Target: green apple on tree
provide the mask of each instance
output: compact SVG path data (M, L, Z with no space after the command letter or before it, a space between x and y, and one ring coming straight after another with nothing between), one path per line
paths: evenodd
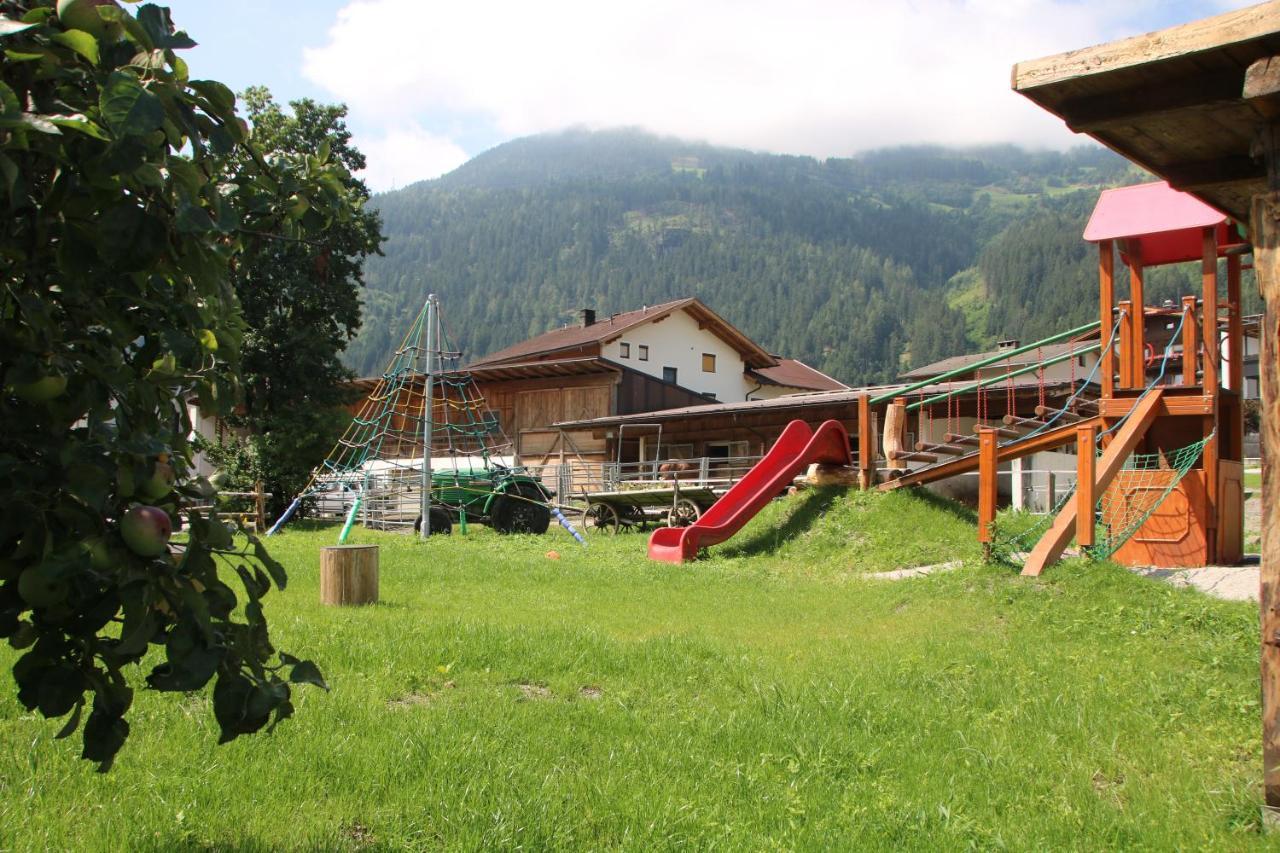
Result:
M121 536L125 543L135 554L148 557L155 557L165 552L172 532L172 523L168 513L158 507L146 505L135 505L128 510L121 519L119 527Z
M117 22L109 22L99 14L98 7L109 7L120 9L115 0L57 0L57 17L68 29L77 29L89 33L98 39L111 38L118 38L123 31L123 26Z

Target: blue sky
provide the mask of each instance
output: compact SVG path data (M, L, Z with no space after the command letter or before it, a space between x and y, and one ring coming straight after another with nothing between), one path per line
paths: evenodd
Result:
M860 0L647 0L642 4L584 0L496 1L462 4L425 0L168 0L175 22L201 44L186 55L194 76L218 79L237 89L266 84L281 102L301 96L349 104L351 129L371 164L364 178L378 191L441 175L483 150L515 137L572 126L642 126L652 131L759 150L827 157L893 144L1013 142L1031 146L1066 147L1080 142L1050 117L1008 90L1009 69L1015 62L1124 37L1250 5L1232 0L908 0L890 4Z

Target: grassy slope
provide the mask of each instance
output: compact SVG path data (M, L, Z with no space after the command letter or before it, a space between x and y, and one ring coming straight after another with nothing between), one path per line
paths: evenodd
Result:
M1256 828L1258 759L1255 609L1144 581L1112 566L1068 565L1035 582L974 564L971 520L946 506L904 494L879 496L809 493L772 506L744 532L693 567L649 564L641 536L622 536L581 549L559 530L544 538L500 538L486 531L427 544L360 531L358 539L382 544L382 605L332 610L317 605L317 548L334 542L334 529L289 532L272 543L291 570L291 586L268 606L278 645L322 664L333 691L301 690L297 716L274 734L218 747L206 696L138 695L131 739L111 776L99 777L69 743L50 740L58 725L24 714L6 689L0 701L0 847L86 849L414 846L832 847L1238 847L1263 843ZM862 573L956 557L971 560L961 571L901 582L865 581Z

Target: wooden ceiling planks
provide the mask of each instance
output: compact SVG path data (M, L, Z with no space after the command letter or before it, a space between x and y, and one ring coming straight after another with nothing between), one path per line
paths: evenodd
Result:
M1013 71L1013 89L1064 120L1068 126L1091 137L1181 189L1191 192L1241 221L1248 220L1250 198L1265 189L1265 171L1251 156L1250 149L1259 116L1256 108L1243 98L1244 71L1256 60L1280 54L1280 0L1274 1L1156 32L1017 64Z

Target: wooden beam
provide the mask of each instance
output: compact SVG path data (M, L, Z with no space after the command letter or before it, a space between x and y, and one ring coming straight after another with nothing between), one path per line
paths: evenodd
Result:
M872 433L870 402L870 395L864 394L858 397L857 410L857 424L859 444L859 488L863 490L869 489L875 482L877 476L876 465L876 450Z
M1114 246L1111 240L1099 241L1099 266L1100 298L1099 311L1101 340L1104 346L1100 356L1102 362L1100 366L1102 398L1110 398L1114 395L1115 368L1114 341L1111 346L1105 346L1109 338L1114 321L1115 296L1114 289Z
M1115 71L1229 46L1238 43L1266 37L1280 31L1280 3L1270 2L1158 31L1038 59L1021 62L1013 67L1012 88L1021 92L1080 77L1093 77Z
M1098 464L1094 484L1095 493L1104 493L1129 455L1155 419L1163 392L1161 388L1155 388L1140 400L1129 418L1114 435ZM1077 523L1077 501L1067 501L1050 528L1035 546L1022 571L1023 576L1038 576L1045 568L1058 560L1076 531Z
M1118 304L1122 317L1119 329L1118 340L1118 364L1119 368L1118 387L1122 389L1132 389L1134 385L1132 375L1133 362L1131 357L1132 347L1131 341L1133 325L1133 308L1130 300L1120 300Z
M1228 155L1209 160L1168 164L1158 167L1157 173L1165 178L1173 188L1190 192L1202 189L1232 184L1249 183L1265 178L1265 168L1246 155Z
M1195 386L1197 378L1197 367L1199 360L1198 353L1197 298L1193 296L1185 296L1182 301L1184 316L1182 330L1183 357L1181 382L1185 386Z
M1213 409L1213 397L1205 395L1190 395L1186 396L1167 396L1161 401L1158 416L1202 416L1211 413ZM1108 418L1117 418L1125 416L1134 407L1137 397L1120 397L1109 400L1100 401L1100 414Z
M1094 509L1096 502L1096 493L1094 487L1096 472L1096 442L1097 428L1096 423L1077 427L1077 512L1076 541L1081 548L1094 545L1095 531Z
M1198 73L1171 79L1158 87L1145 86L1140 88L1072 99L1064 102L1059 109L1074 132L1091 132L1177 113L1189 109L1197 109L1238 102L1245 76L1237 67L1223 70Z
M979 444L978 485L978 541L983 544L984 555L989 561L991 554L991 544L997 507L998 491L998 436L994 430L981 427L978 431Z
M1262 352L1259 360L1262 404L1261 431L1262 472L1260 589L1261 643L1260 659L1262 708L1264 789L1265 805L1273 816L1280 812L1280 528L1280 515L1275 511L1280 498L1280 480L1275 463L1280 452L1280 271L1280 191L1254 196L1251 217L1251 235L1254 246L1254 267L1265 306L1260 337ZM1270 153L1269 162L1280 164L1274 148ZM1280 167L1273 174L1280 179Z
M1130 343L1130 356L1132 363L1130 376L1132 387L1139 388L1146 386L1145 338L1145 271L1140 245L1136 240L1129 243L1127 255L1129 260L1130 286L1130 298L1132 305Z

